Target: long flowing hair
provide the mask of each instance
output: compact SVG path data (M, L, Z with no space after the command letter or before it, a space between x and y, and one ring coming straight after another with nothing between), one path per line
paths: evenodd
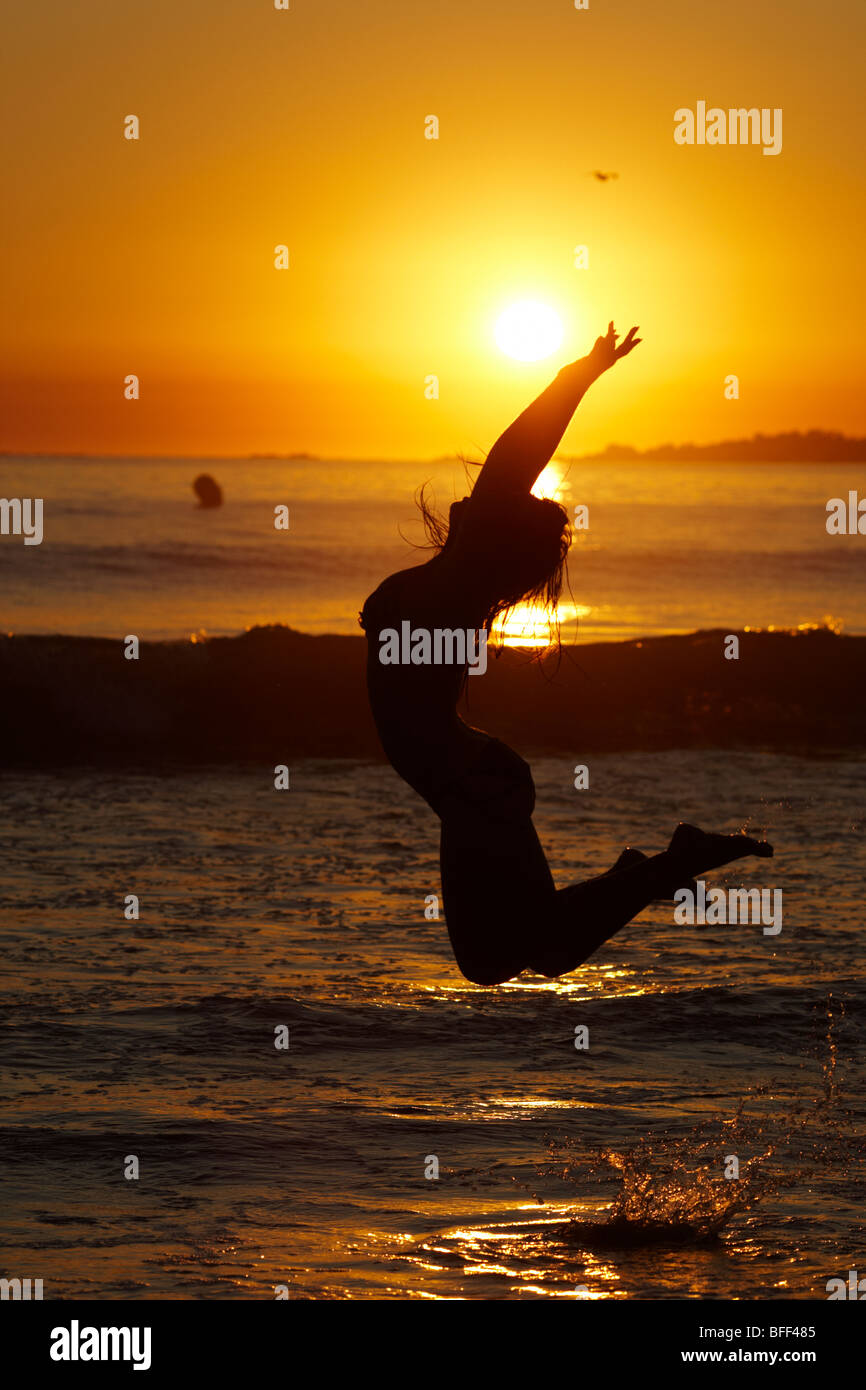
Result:
M500 540L501 561L491 564L493 592L484 625L489 634L498 620L501 633L512 611L524 604L531 605L543 615L553 636L552 645L560 645L560 626L558 610L566 573L566 560L573 535L567 511L559 502L530 495L516 498L513 504L502 504L502 522L515 533ZM455 525L459 526L470 498L453 503L447 520L429 499L426 482L417 492L415 500L420 512L429 547L440 553L446 549ZM495 643L497 654L503 644Z

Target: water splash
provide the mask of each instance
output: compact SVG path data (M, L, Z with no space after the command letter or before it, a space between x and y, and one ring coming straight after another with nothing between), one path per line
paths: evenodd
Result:
M619 1175L620 1190L600 1221L588 1221L572 1217L558 1232L565 1238L601 1248L657 1244L697 1244L713 1241L733 1216L747 1211L791 1180L769 1168L776 1149L771 1143L738 1166L738 1176L724 1177L725 1169L733 1173L732 1130L700 1137L705 1124L678 1138L644 1139L626 1152L610 1149L596 1151L590 1156L594 1168L604 1163ZM546 1169L567 1181L573 1165L566 1151L570 1144L551 1144L552 1165ZM579 1161L584 1171L587 1156L584 1150Z
M819 1008L823 1024L816 1052L820 1067L820 1094L793 1099L781 1114L766 1109L767 1100L773 1099L768 1086L757 1086L729 1120L717 1117L702 1122L684 1134L658 1134L642 1140L626 1151L604 1148L588 1152L577 1139L548 1139L548 1164L538 1170L540 1176L555 1176L571 1186L585 1189L588 1163L590 1177L600 1181L602 1168L613 1169L619 1178L620 1189L600 1220L589 1221L575 1214L557 1230L562 1238L600 1249L655 1244L699 1244L715 1241L734 1217L745 1213L783 1189L808 1182L812 1165L846 1160L857 1140L846 1131L839 1064L838 1025L845 1012L844 1003L830 993Z
M831 991L827 997L824 1014L827 1021L825 1036L825 1054L822 1060L822 1078L824 1097L824 1103L828 1106L833 1106L840 1096L840 1082L838 1074L838 1022L845 1014L844 1001L835 999Z

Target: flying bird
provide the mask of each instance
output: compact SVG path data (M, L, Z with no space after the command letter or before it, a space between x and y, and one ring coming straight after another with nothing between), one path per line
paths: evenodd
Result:
M618 172L605 172L598 170L593 170L590 175L603 182L611 179L615 179L619 177Z

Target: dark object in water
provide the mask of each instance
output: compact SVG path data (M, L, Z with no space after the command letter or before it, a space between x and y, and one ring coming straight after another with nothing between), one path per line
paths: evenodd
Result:
M223 502L223 496L221 488L212 476L208 474L200 474L193 482L192 487L199 500L199 505L204 508L213 508L221 506Z
M628 1221L621 1218L608 1221L572 1221L556 1229L556 1233L566 1242L579 1244L597 1250L635 1249L647 1246L711 1245L719 1240L718 1229L698 1222Z

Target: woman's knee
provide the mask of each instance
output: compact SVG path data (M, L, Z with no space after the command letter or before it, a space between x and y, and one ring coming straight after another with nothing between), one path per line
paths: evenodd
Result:
M516 967L513 962L482 962L463 963L458 959L458 965L465 978L475 985L486 987L492 987L503 984L514 978L525 967L521 965Z
M518 954L512 946L489 939L482 944L478 939L454 930L449 923L449 934L456 961L464 977L474 984L484 987L490 987L502 984L514 978L527 966L522 953Z

